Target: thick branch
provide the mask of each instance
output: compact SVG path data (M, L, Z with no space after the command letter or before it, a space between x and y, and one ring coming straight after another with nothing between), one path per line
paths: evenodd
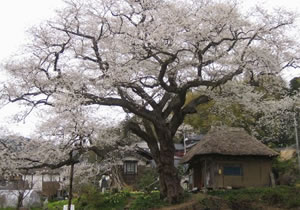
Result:
M158 80L160 83L160 84L166 91L176 93L178 92L178 90L176 86L168 85L165 83L164 78L169 64L170 64L175 61L176 57L174 54L173 56L164 62L163 63L161 66L160 71L158 78Z
M184 115L188 114L192 114L197 112L196 108L198 105L206 103L210 101L211 99L211 98L205 95L202 95L192 100L182 109L182 112Z
M138 116L142 117L151 121L154 121L155 119L152 112L140 106L133 101L129 101L125 99L113 98L109 97L105 98L103 97L99 97L93 94L87 93L82 93L83 97L84 95L85 101L81 103L83 104L81 105L97 105L114 106L118 106L124 108L137 115Z
M68 166L72 164L76 164L79 163L79 160L76 160L72 158L69 158L61 162L55 164L47 163L42 163L39 161L30 159L30 158L23 159L29 161L33 163L38 163L38 164L33 166L27 167L22 167L18 169L25 170L34 169L43 168L47 167L45 168L55 169L60 168L64 166Z
M129 122L127 126L134 134L146 141L152 154L153 158L155 158L156 162L159 161L160 156L160 152L156 139L153 128L152 129L151 123L145 120L143 120L143 123L146 130L146 132L142 130L142 129L138 123L133 122Z
M171 120L170 119L170 124L169 126L171 131L171 135L174 136L179 126L183 123L184 119L184 117L188 114L192 114L197 112L196 108L198 105L206 103L210 101L211 100L210 97L209 97L205 95L202 95L198 97L189 102L184 108L177 112L173 113L173 116Z
M92 44L92 48L94 52L96 59L93 59L87 56L83 56L83 58L93 61L95 61L97 62L99 67L103 72L107 71L109 67L108 63L103 61L99 52L98 42L101 38L103 34L103 31L102 31L97 39L94 37L93 36L82 33L77 30L76 32L66 29L56 27L52 27L57 30L62 31L68 34L72 34L72 35L84 38L91 40ZM103 30L102 26L101 29Z
M159 108L158 105L153 99L143 88L136 84L123 83L122 85L121 83L121 86L127 88L131 88L133 92L134 92L147 102L149 104L150 104L153 109L157 110Z

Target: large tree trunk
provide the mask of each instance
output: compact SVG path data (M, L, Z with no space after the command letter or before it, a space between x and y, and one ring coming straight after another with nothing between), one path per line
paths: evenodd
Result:
M180 184L180 179L178 175L178 172L174 165L174 161L175 149L173 139L173 135L170 128L167 123L162 123L162 120L152 124L145 120L143 122L145 131L144 132L137 123L131 122L128 125L132 132L146 141L150 150L154 160L157 166L157 170L159 174L160 184L160 193L162 198L166 198L169 203L177 203L182 198L183 190Z
M160 183L160 187L161 197L167 199L169 203L177 203L182 198L183 190L180 184L180 179L178 175L178 170L175 168L174 163L175 148L170 134L167 129L163 129L157 132L159 138L160 146L159 151L159 155L155 155L160 158L154 158L156 162L159 175Z
M178 175L177 170L174 165L174 156L172 162L166 161L166 160L171 158L169 157L163 153L161 153L161 161L158 166L158 170L160 182L160 187L161 197L163 198L167 198L168 202L171 203L176 203L180 200L183 193L183 190L180 184L180 179Z

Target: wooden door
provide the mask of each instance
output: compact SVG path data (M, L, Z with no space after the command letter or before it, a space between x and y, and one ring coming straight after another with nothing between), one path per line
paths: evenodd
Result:
M196 188L201 189L203 187L203 183L202 174L201 166L200 164L198 165L194 168L194 172L193 176L194 180L194 186L192 187L198 187Z

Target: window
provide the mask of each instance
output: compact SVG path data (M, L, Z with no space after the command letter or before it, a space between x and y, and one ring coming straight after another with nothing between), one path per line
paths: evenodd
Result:
M0 182L0 186L6 186L7 185L7 181L5 180L1 180Z
M223 171L224 175L233 176L241 176L243 175L242 171L242 167L240 166L224 166L224 170Z
M125 161L124 164L124 174L137 174L137 161Z

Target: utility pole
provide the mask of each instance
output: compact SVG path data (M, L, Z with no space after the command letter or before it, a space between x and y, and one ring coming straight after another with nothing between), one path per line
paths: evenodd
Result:
M300 159L299 146L298 131L298 125L296 117L296 110L295 108L294 117L294 122L295 136L296 146L296 150L298 162L298 168L300 171Z
M186 153L186 136L184 131L184 134L183 144L184 148L184 156Z
M72 159L73 159L73 149L70 154L70 158L72 162L71 164L70 175L69 191L69 199L68 206L68 210L71 210L72 200L73 195L72 197L73 180L74 168L74 163Z

